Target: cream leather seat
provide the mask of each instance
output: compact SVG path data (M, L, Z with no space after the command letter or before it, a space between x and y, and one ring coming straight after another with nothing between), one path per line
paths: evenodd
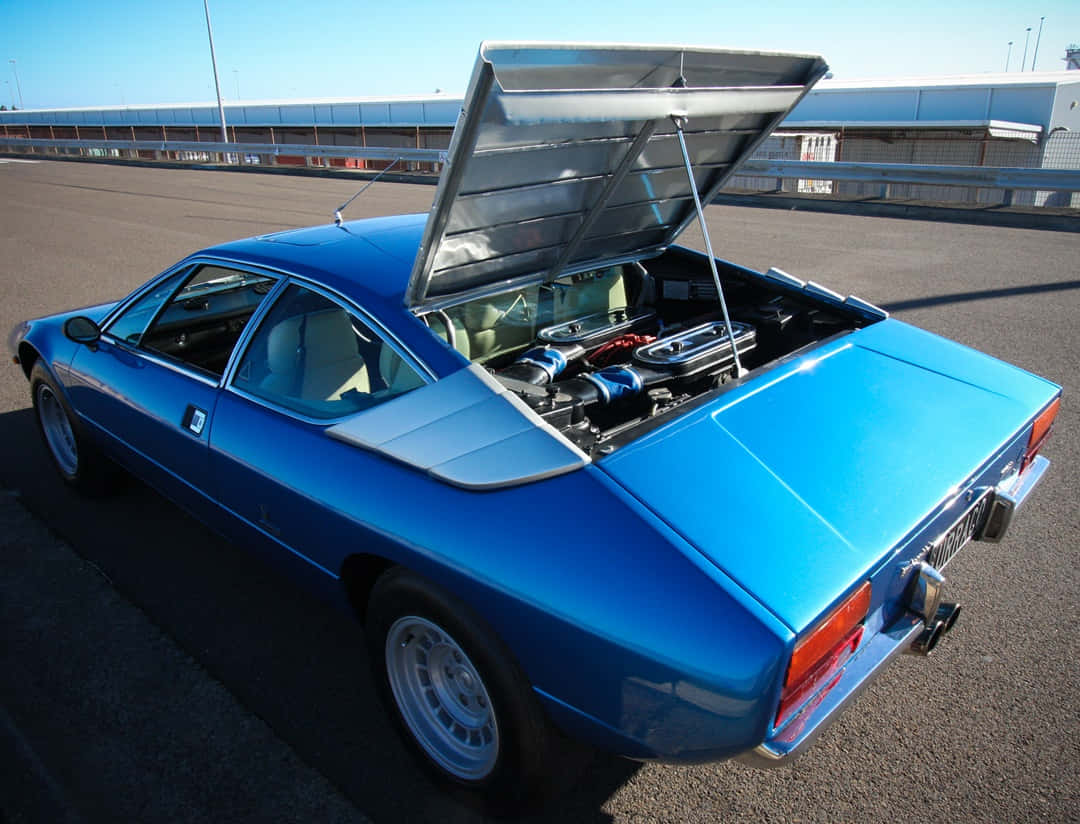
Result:
M386 393L393 396L412 390L424 384L423 380L389 345L385 344L381 347L379 361L379 373L386 385Z
M353 391L367 394L370 390L366 365L357 348L357 340L347 313L338 307L288 318L280 322L270 331L267 344L267 360L270 373L262 382L262 387L272 393L314 404L341 400L343 395Z

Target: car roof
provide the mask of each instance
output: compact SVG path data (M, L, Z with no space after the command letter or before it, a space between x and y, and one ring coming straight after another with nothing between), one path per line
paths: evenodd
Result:
M289 230L225 243L203 250L199 256L217 256L282 270L320 282L362 305L403 306L404 293L427 216L422 214L374 218Z
M427 215L418 214L375 218L285 231L216 245L193 255L191 259L214 257L278 270L323 284L363 308L408 346L412 353L439 375L449 374L462 366L462 359L453 349L419 323L405 305L404 295Z

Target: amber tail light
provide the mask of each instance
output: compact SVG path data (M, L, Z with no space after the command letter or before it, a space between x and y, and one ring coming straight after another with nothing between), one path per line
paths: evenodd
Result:
M1022 473L1034 459L1049 436L1055 419L1060 409L1060 397L1054 400L1034 421L1020 471Z
M779 725L841 667L857 648L862 636L864 620L870 606L871 586L868 580L848 597L811 631L796 643L785 679L776 720Z

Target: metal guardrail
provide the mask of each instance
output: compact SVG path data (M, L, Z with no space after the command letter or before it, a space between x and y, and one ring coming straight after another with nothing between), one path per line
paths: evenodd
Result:
M738 174L770 177L833 180L871 183L880 182L954 186L974 186L987 188L1080 191L1080 170L1008 167L940 166L905 164L748 160L738 170Z
M1011 204L1013 190L1080 192L1080 170L1032 168L863 163L750 159L737 170L740 176L776 177L778 184L785 179L825 180L882 184L881 197L887 198L891 184L958 186L1005 190L1005 205ZM223 163L239 163L249 156L321 158L343 158L440 164L446 162L447 150L439 149L265 143L234 143L183 141L72 140L0 137L0 150L53 150L59 152L106 150L153 152L157 155L171 153L189 153L218 155Z
M45 139L0 137L0 147L12 150L36 149L52 149L61 151L90 150L148 151L158 153L199 153L238 156L248 155L362 159L435 163L445 163L447 151L440 149L407 148L265 143L234 143L187 141L99 140Z
M1080 170L1010 167L994 167L804 161L774 160L758 160L750 159L739 168L738 174L745 176L776 177L778 181L793 178L882 184L881 198L888 198L890 184L961 186L1005 190L1005 204L1010 206L1012 190L1029 190L1075 192L1080 191Z

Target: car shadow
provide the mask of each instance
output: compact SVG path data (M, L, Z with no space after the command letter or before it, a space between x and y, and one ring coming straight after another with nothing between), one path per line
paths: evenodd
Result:
M0 415L0 486L16 491L26 507L78 553L104 573L123 597L137 606L250 711L265 721L302 759L325 776L366 815L375 821L482 821L485 817L453 800L432 786L398 741L377 700L364 656L362 630L353 619L304 591L245 550L222 539L148 487L132 479L115 496L91 499L77 494L59 480L41 443L30 408ZM581 764L573 765L573 783L534 820L604 822L612 819L601 809L609 797L632 777L640 765L584 750ZM234 766L238 774L260 768L254 760Z
M923 297L882 304L883 309L892 312L921 308L933 307L950 304L1019 296L1024 295L1046 293L1080 289L1080 280L1072 280L1059 282L963 292Z

